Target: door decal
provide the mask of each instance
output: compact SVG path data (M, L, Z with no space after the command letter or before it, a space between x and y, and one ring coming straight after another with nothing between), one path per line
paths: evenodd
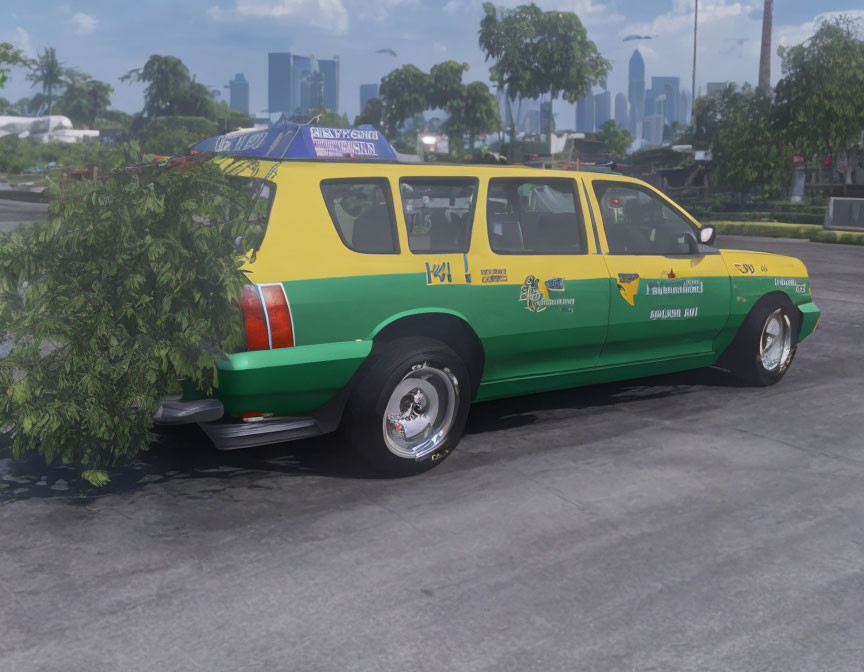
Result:
M631 306L635 306L635 297L638 292L640 277L638 273L619 273L617 286L623 299Z

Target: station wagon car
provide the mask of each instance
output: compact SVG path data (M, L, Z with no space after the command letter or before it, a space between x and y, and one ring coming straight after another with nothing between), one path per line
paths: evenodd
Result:
M249 280L240 304L248 347L218 364L218 386L212 398L162 402L157 422L198 422L218 449L233 449L313 436L337 430L382 474L407 475L424 471L451 454L463 434L470 403L711 366L722 366L752 385L769 386L783 378L801 341L815 330L820 313L813 302L805 264L791 257L713 247L715 233L647 183L610 172L548 171L519 166L401 164L375 129L324 129L292 126L221 136L200 149L253 158L270 213L265 238L246 268Z

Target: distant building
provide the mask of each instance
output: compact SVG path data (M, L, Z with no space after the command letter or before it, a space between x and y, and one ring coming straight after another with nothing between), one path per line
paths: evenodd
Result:
M614 117L614 121L621 129L628 129L628 106L627 99L622 92L615 95Z
M691 105L691 101L688 93L685 89L680 95L679 120L684 124L690 124Z
M654 114L644 118L642 123L644 146L660 146L663 142L663 135L666 122L665 114Z
M551 126L554 129L554 124L552 116L552 105L551 101L545 101L540 103L539 114L539 122L540 126L539 131L541 133L548 133Z
M338 56L335 56L331 59L326 59L318 60L317 67L323 78L323 93L322 106L327 109L334 112L338 112L339 108L340 66L340 60Z
M371 99L375 98L377 99L379 95L379 84L375 83L376 84L360 84L360 112L362 113L366 106L367 102Z
M233 79L229 81L228 87L229 89L229 107L242 113L248 115L249 113L249 84L242 73L237 73Z
M217 87L213 86L207 86L208 91L210 96L212 100L218 104L222 99L222 94L221 90Z
M604 91L594 96L594 114L595 130L600 130L607 121L611 120L611 93L608 91Z
M523 120L521 126L522 131L528 134L539 134L541 131L541 117L539 109L530 109L525 111Z
M269 114L282 113L290 116L306 112L302 106L301 93L302 83L312 70L312 59L287 52L268 53L268 110Z
M671 76L656 76L651 78L652 84L651 89L655 101L661 96L665 96L665 102L663 106L663 113L666 118L667 123L671 125L674 121L682 121L679 111L680 95L680 78ZM660 113L655 103L654 114Z
M709 82L706 87L706 96L718 95L722 94L731 84L728 82Z
M324 76L318 68L317 63L313 55L310 59L310 69L302 78L300 84L300 97L299 106L295 112L296 114L305 115L325 107L324 102L325 89L324 84Z
M576 131L586 133L594 132L595 128L595 97L590 93L577 101L576 108Z
M628 83L628 99L630 106L630 114L629 125L631 133L638 137L641 123L644 116L645 104L645 64L640 52L636 48L629 62Z

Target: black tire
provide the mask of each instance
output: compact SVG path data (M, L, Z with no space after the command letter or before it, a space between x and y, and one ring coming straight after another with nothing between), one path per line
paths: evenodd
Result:
M735 339L721 360L721 364L727 368L738 378L752 385L763 387L773 385L780 381L787 371L796 353L800 328L800 313L785 295L778 294L763 298L753 308L742 325ZM785 339L785 332L781 332L781 336L769 341L765 339L774 318L779 318L781 329L788 330L788 346L782 343ZM763 344L776 341L781 342L778 357L763 359ZM765 361L771 362L776 361L776 365L768 366Z
M461 438L470 408L472 384L468 368L460 356L445 343L426 337L405 337L377 346L361 370L344 413L340 430L343 439L379 475L390 477L405 477L425 472L443 461L455 448ZM422 400L416 404L398 402L405 416L396 418L392 404L397 403L397 389L405 390L418 380L423 380L418 385L432 386L435 407L440 413L410 415L428 398L421 392ZM437 433L430 430L408 437L409 428L399 421L411 422L413 417L421 418L416 426L422 426L423 419L434 416L433 421L439 417L447 428L440 439L431 438ZM422 442L422 449L430 451L419 459L397 454L400 440ZM419 389L415 386L402 397L403 402ZM391 413L386 410L391 403Z

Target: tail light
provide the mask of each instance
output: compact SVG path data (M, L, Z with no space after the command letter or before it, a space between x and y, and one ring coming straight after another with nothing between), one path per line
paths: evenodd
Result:
M241 298L241 310L248 351L290 347L294 345L293 325L287 298L281 284L268 284L266 285L248 285L244 287Z

